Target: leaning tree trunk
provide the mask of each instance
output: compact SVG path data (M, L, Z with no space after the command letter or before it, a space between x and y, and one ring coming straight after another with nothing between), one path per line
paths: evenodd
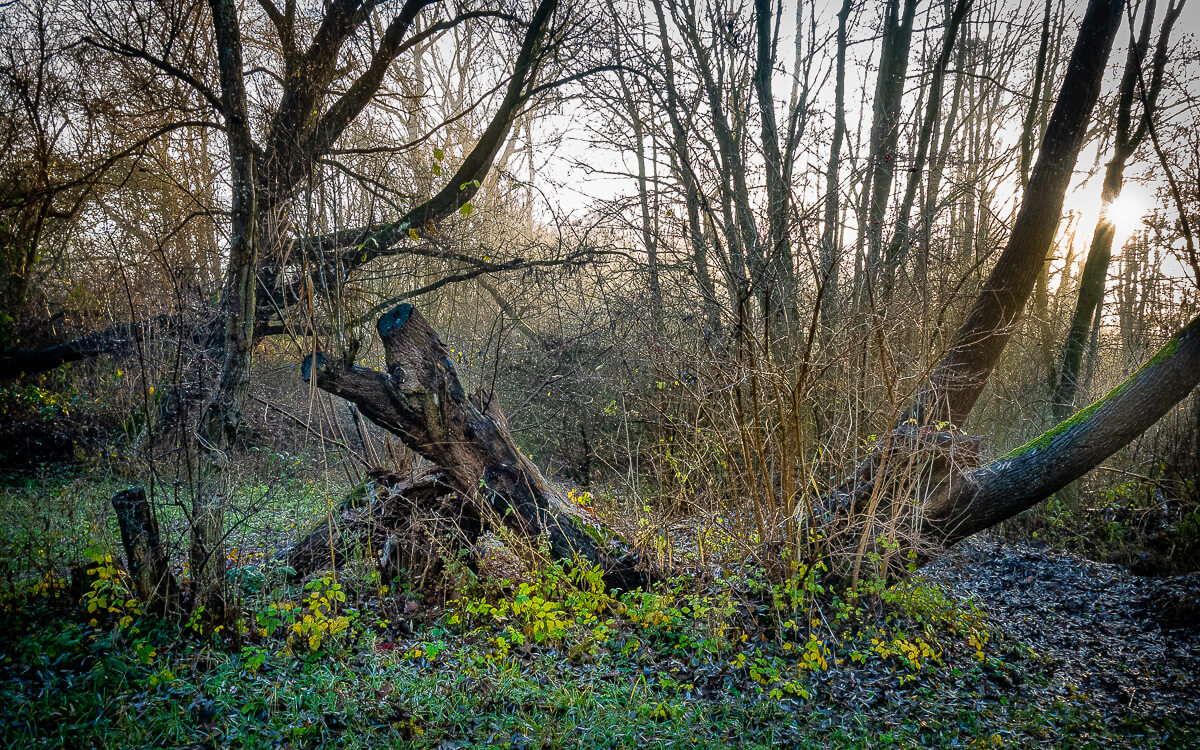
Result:
M552 558L566 560L581 558L604 568L606 583L615 588L629 589L646 584L647 575L636 568L637 556L620 549L613 550L601 531L591 528L566 510L565 502L547 483L537 468L517 447L496 402L486 393L466 394L444 344L421 314L409 304L402 304L380 318L376 327L385 348L386 374L342 360L331 360L319 353L305 358L302 375L322 389L356 404L364 416L397 436L409 447L445 471L445 481L465 503L474 501L486 523L501 524L523 537L535 541L545 537Z
M1138 371L1101 399L1006 456L965 474L925 504L926 534L940 545L953 543L1026 510L1078 478L1136 438L1181 401L1200 383L1200 316L1196 317L1172 338Z
M914 543L951 542L1018 512L994 511L991 490L980 492L977 500L963 498L963 476L988 487L1003 486L987 472L996 467L974 468L978 450L953 427L966 419L986 384L1031 293L1058 226L1064 197L1100 88L1111 46L1120 25L1123 0L1090 0L1057 102L1007 245L947 352L916 399L913 407L882 447L871 455L852 478L822 500L826 509L861 531L850 535L855 576L876 527L901 511L920 510L922 518L931 520L924 530L917 528ZM1029 481L1028 494L1018 494L1027 508L1042 498L1039 482ZM1076 477L1096 463L1087 463L1090 447L1077 445L1081 458L1064 461L1064 467L1084 462ZM950 429L934 430L932 424L947 422ZM1015 476L1011 467L1002 476ZM941 496L943 502L927 502ZM1153 420L1137 429L1143 431Z
M943 420L960 425L972 409L1003 352L1015 324L1028 301L1060 221L1064 197L1098 96L1112 43L1120 26L1123 0L1093 0L1089 4L1041 149L1007 244L962 326L956 333L949 351L933 372L928 386L920 393L910 415L923 425Z
M1100 87L1108 54L1119 25L1123 0L1091 0L1072 57L1072 59L1008 243L951 346L901 424L905 426L868 459L849 482L839 487L825 505L854 507L866 495L872 494L880 483L871 479L879 466L887 467L885 453L908 450L906 445L911 442L908 425L927 426L938 422L961 423L971 411L1005 346L1013 326L1029 298L1057 228L1066 191Z
M858 475L826 498L827 521L822 529L831 561L849 564L834 567L834 576L846 575L852 567L851 586L869 552L878 555L881 577L898 579L913 561L928 562L949 546L1032 507L1085 474L1149 428L1200 384L1200 315L1167 342L1141 369L1097 402L1010 453L985 465L979 466L980 441L955 431L907 424L890 435L887 446L861 467ZM879 539L897 539L897 528L904 541L896 549L913 555L897 555Z

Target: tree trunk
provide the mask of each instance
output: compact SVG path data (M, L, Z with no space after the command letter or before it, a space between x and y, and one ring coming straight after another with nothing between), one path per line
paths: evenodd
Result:
M971 7L973 0L957 0L947 19L940 53L934 65L929 86L929 98L919 134L917 152L910 167L905 193L895 223L895 232L885 255L885 271L884 284L885 294L892 286L895 274L907 255L911 243L909 227L909 220L916 198L921 176L925 169L936 124L941 115L941 110L945 73L950 60L959 30Z
M890 0L885 10L884 31L874 103L870 139L870 149L862 199L867 242L866 278L871 285L877 280L881 265L883 225L895 169L900 126L900 113L908 64L916 4L916 0L905 0L901 11L898 0Z
M720 307L708 262L709 240L704 229L706 222L700 211L709 212L707 200L701 191L688 148L688 139L682 118L687 115L676 88L673 56L670 46L665 18L660 0L653 2L663 58L663 72L667 102L667 113L672 133L672 149L677 175L684 188L687 208L688 233L692 249L693 262L702 298L701 302L707 325L705 339L716 337L721 326Z
M925 503L926 534L941 545L950 544L1005 520L1034 505L1081 476L1133 440L1180 402L1200 383L1200 315L1169 340L1144 366L1103 398L1019 448L981 468L966 473L947 491Z
M203 414L197 434L198 449L198 482L193 499L189 556L194 612L203 612L203 621L215 626L224 623L230 615L225 588L225 559L224 512L231 486L229 450L242 423L242 409L248 392L255 323L255 287L258 251L256 214L255 149L251 134L243 72L241 40L236 6L232 0L210 0L216 38L227 137L232 167L232 204L229 260L221 306L224 328L222 369L218 386Z
M1120 25L1123 0L1093 0L1089 4L1065 78L1035 166L1007 245L966 319L957 332L950 349L932 374L930 384L920 392L910 416L923 423L945 420L959 425L968 415L982 391L1011 334L1013 326L1028 301L1059 223L1065 193L1098 96L1111 45Z
M1041 95L1046 68L1050 37L1050 25L1052 14L1053 0L1045 0L1043 19L1030 101L1023 124L1020 142L1020 161L1018 174L1021 187L1024 188L1027 184L1036 139L1035 126L1038 121L1037 115L1042 108Z
M1102 302L1116 229L1106 212L1121 194L1125 166L1151 127L1165 66L1171 28L1183 5L1169 7L1161 28L1151 75L1152 84L1142 99L1143 113L1137 128L1132 128L1132 108L1137 82L1142 75L1142 67L1149 44L1155 8L1155 0L1149 0L1145 7L1143 21L1138 39L1131 44L1119 90L1114 151L1105 173L1101 197L1102 206L1081 277L1077 303L1063 347L1061 361L1052 401L1054 417L1061 420L1073 410L1083 356L1089 332Z
M180 588L170 568L167 556L161 545L159 529L143 488L133 487L117 493L111 499L118 523L129 570L138 599L145 605L146 611L160 617L175 617L181 612Z
M536 467L516 446L496 403L485 393L466 395L445 346L426 320L410 304L402 304L380 318L376 327L384 345L387 373L376 371L344 361L331 361L319 353L306 358L302 372L306 380L314 378L318 387L355 403L366 417L397 436L409 447L444 470L447 483L465 503L474 502L486 525L501 524L533 542L545 535L552 558L566 560L580 557L605 568L605 581L613 588L630 589L645 584L648 576L636 568L637 556L620 549L613 550L601 531L592 528L567 510L567 503L546 482Z
M277 557L296 572L296 576L302 578L318 570L335 569L343 564L349 554L359 547L367 547L374 553L380 568L396 567L387 553L391 538L408 530L425 519L440 519L461 535L461 548L467 548L477 540L481 530L481 521L472 504L461 502L447 483L443 472L431 471L406 479L386 473L369 480L352 491L339 508L330 514L294 545L282 551Z
M776 120L772 80L776 60L774 30L772 22L772 0L755 0L756 58L754 76L754 86L759 102L761 134L766 173L767 201L767 240L765 247L769 292L775 299L769 301L765 324L770 342L775 345L786 341L797 321L795 281L790 242L788 237L790 192L782 159L779 132Z
M822 288L821 303L822 340L827 343L832 337L835 324L839 316L840 299L839 290L839 275L840 249L838 243L840 225L839 218L839 173L842 148L846 129L845 106L845 86L847 47L847 24L854 0L844 0L837 16L837 44L835 78L834 125L827 172L822 235L820 250L821 278L819 282Z

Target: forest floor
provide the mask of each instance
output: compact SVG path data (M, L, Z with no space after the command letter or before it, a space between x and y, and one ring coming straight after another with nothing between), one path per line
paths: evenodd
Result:
M1196 616L1198 577L1148 578L1057 550L985 538L968 540L909 582L861 599L834 596L811 577L746 598L746 581L700 585L681 579L650 593L613 597L597 589L587 571L556 571L503 587L476 583L438 607L374 581L366 567L292 586L247 566L239 575L246 621L240 637L204 640L186 627L155 624L128 606L112 562L96 553L85 590L48 577L0 601L0 745L16 747L509 747L1200 747L1200 620ZM788 611L786 601L808 601Z
M922 573L927 580L946 584L955 595L977 599L994 627L1038 653L1049 681L1042 688L1049 695L1086 695L1091 706L1115 716L1124 713L1200 718L1200 574L1170 577L1137 576L1118 565L1099 563L1049 548L1002 542L995 538L976 538L964 542Z

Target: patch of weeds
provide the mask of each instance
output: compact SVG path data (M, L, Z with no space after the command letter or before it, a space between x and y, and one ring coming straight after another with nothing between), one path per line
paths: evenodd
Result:
M1135 479L1111 484L1081 483L1057 494L1044 503L1007 522L1003 528L1007 537L1025 540L1031 539L1099 561L1120 564L1141 575L1178 575L1200 570L1200 507L1194 479L1176 481Z

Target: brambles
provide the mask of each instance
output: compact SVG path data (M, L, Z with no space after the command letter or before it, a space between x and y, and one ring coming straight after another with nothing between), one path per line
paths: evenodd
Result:
M307 592L297 614L298 619L290 625L289 644L293 634L311 651L318 651L325 645L336 643L342 639L358 616L357 612L346 607L346 595L337 579L330 573L305 584L303 589Z

